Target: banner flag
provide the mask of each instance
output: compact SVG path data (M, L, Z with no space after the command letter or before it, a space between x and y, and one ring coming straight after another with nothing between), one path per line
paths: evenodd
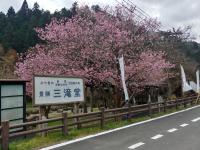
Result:
M186 76L182 65L180 65L181 69L181 73L182 83L182 88L183 92L186 92L192 90L192 87L190 86L186 80Z
M199 89L200 91L199 82L199 70L197 70L196 73L197 85L197 93L199 93L200 92Z
M195 82L191 81L190 82L190 86L194 92L195 91L197 93L198 93L197 88L197 84Z
M127 89L125 82L125 74L124 63L124 59L123 54L121 58L119 58L119 62L121 74L121 77L123 86L125 98L125 100L129 100L129 97Z

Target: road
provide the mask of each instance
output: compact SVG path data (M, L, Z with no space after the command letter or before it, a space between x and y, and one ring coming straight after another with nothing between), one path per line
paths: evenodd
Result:
M120 129L116 131L111 131L108 133L104 133L97 136L91 136L87 138L77 140L53 146L54 147L45 148L42 150L47 150L51 149L58 150L129 150L133 149L138 150L199 150L200 148L200 108L199 106L192 109L169 116L168 116L143 123L142 124L134 125Z

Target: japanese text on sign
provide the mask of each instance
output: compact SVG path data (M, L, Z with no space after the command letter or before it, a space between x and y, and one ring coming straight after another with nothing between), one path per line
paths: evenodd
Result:
M35 76L34 79L34 92L35 104L37 105L54 104L76 102L84 101L84 86L83 79L79 78L75 78L71 77L67 78L63 77L49 77L39 76Z

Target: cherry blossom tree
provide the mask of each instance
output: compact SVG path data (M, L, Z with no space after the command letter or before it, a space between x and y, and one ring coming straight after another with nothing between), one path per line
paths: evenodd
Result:
M158 86L164 82L164 81L170 77L173 77L175 74L172 72L169 71L175 67L175 66L165 59L164 59L166 54L163 52L159 52L145 51L147 52L142 52L139 57L139 60L136 62L126 66L127 77L127 81L126 81L129 86L129 89L132 89L132 92L136 93L145 87L151 85ZM134 87L139 87L137 88Z
M175 67L167 61L164 54L161 49L157 49L150 43L158 38L156 32L158 25L154 20L146 20L144 23L140 24L134 18L133 14L124 14L123 9L119 7L109 14L107 10L94 12L85 6L84 8L79 8L77 15L68 20L53 20L44 28L36 28L39 37L46 43L37 45L29 50L25 55L20 55L20 60L16 65L16 74L23 79L32 79L33 74L40 74L44 75L48 74L55 75L78 76L83 77L86 81L87 86L93 87L98 86L112 85L121 90L121 84L118 59L123 54L125 58L125 63L127 82L131 91L137 92L138 88L150 84L157 85L166 79L167 75L165 70ZM28 86L29 95L31 94L32 82Z

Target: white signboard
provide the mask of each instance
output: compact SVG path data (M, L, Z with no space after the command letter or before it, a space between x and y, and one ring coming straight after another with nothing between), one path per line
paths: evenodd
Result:
M84 101L84 82L82 78L70 77L60 77L40 76L35 76L34 79L34 95L35 105L42 105L59 104L75 102L79 102Z

